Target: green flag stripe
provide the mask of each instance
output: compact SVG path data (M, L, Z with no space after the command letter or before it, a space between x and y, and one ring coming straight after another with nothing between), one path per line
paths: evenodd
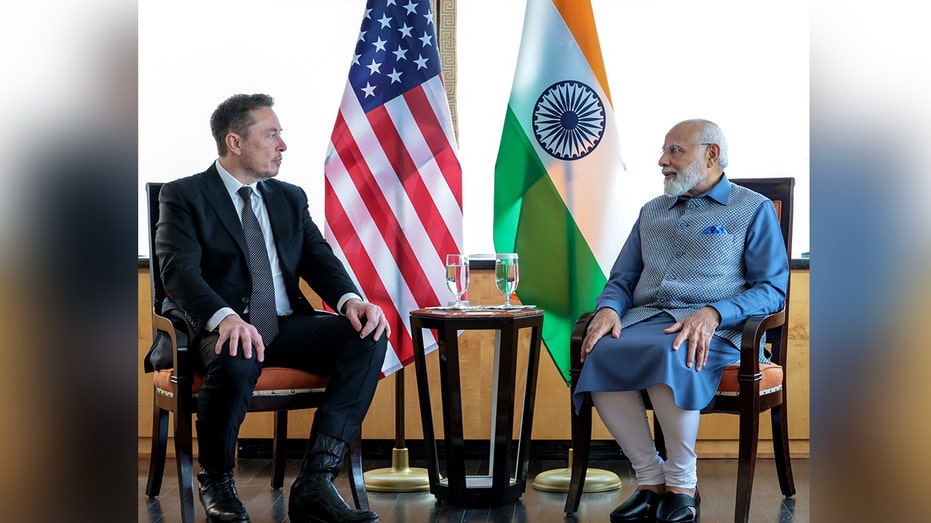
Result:
M553 361L568 384L570 367L569 344L572 328L579 315L593 307L595 298L607 282L595 258L531 144L509 108L505 121L503 136L495 171L495 205L494 234L496 250L500 252L517 252L520 257L521 275L517 293L522 302L535 304L544 310L543 338Z
M522 202L525 192L542 176L547 176L534 149L530 146L520 125L510 107L508 107L495 167L494 212L494 242L496 249L502 252L514 252L514 248Z

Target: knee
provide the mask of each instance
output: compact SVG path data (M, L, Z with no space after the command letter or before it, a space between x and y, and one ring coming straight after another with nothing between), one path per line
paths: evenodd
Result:
M261 364L253 354L252 358L244 358L241 353L231 357L228 352L224 352L214 359L207 370L207 375L216 382L221 382L229 385L242 386L254 386L257 381L262 369Z
M351 351L362 356L370 356L380 364L384 360L388 345L388 337L383 334L378 340L373 339L375 334L371 333L363 338L356 338L357 340L353 345Z

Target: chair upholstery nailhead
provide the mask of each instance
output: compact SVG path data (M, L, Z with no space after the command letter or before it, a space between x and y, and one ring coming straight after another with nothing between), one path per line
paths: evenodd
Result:
M777 364L765 364L761 363L760 368L762 379L760 385L761 395L782 389L783 377L783 368ZM735 396L739 394L739 387L738 376L740 364L733 364L725 367L723 372L721 381L716 394L721 395Z
M304 393L313 390L321 391L325 388L328 381L327 377L312 374L298 370L280 367L266 367L259 378L253 395L283 395ZM167 369L154 372L154 384L157 391L162 394L173 397L174 385L171 381L173 369ZM193 391L196 396L203 381L202 374L195 373Z

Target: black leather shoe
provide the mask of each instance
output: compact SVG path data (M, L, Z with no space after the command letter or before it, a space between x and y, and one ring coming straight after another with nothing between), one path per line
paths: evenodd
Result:
M348 444L327 434L312 434L300 473L291 488L288 509L289 518L292 523L371 523L379 521L378 515L373 512L350 507L341 496L333 484L333 480L340 471L342 460L348 449Z
M205 508L208 523L241 523L250 521L244 506L240 501L234 484L232 472L216 475L209 474L203 470L197 473L199 488L199 494L201 501Z
M684 494L667 492L659 502L656 513L656 519L657 523L694 523L699 521L699 514L700 496L697 488L696 488L694 497Z
M312 478L304 483L297 483L292 487L288 512L290 521L294 523L372 523L380 521L378 515L374 512L356 509L347 505L331 481L326 480L318 481Z
M639 489L626 501L611 512L610 517L610 523L653 523L656 519L656 511L661 495L651 490L643 489Z

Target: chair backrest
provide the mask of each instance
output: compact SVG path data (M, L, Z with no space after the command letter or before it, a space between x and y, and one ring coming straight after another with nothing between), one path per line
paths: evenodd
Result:
M155 314L162 314L161 307L166 294L160 275L160 265L155 248L155 238L159 213L159 204L158 199L160 190L163 184L159 182L151 182L146 183L149 238L149 254L150 288Z
M794 191L795 179L790 177L783 178L768 178L730 179L731 182L745 187L763 195L773 202L780 225L786 249L787 263L791 260L791 254L794 202ZM779 327L767 331L767 341L771 343L772 357L773 362L785 367L786 363L786 352L788 338L789 296L789 286L787 286L786 293L787 299L785 305L786 323Z
M792 230L794 206L794 192L795 178L789 177L785 178L730 179L730 181L759 193L773 201L779 220L787 253L787 258L791 259Z

